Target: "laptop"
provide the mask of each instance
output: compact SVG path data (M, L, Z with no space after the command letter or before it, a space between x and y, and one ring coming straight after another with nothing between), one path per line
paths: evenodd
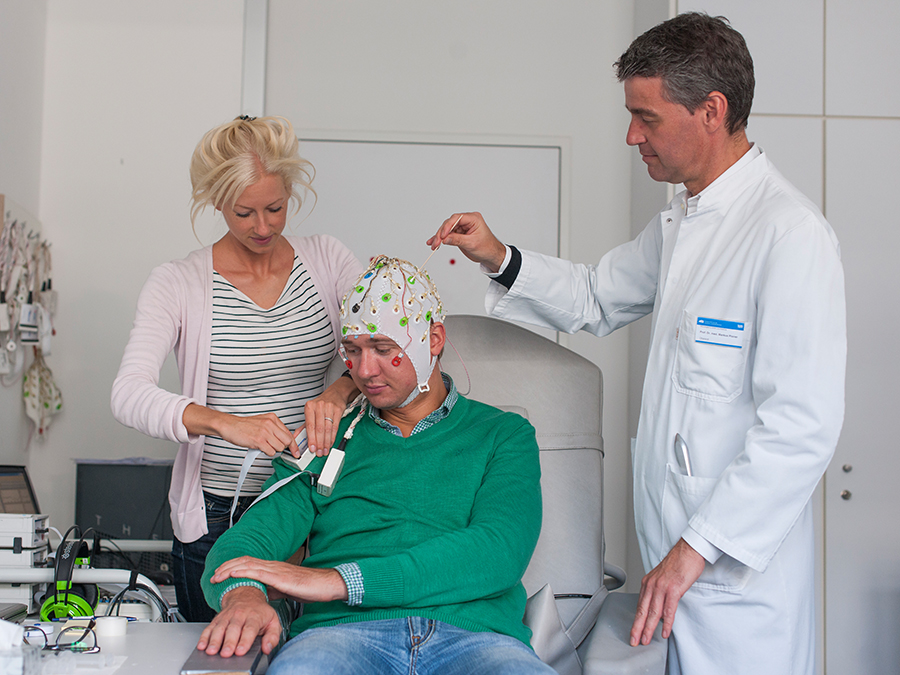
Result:
M0 465L0 513L15 514L41 514L36 496L25 466L11 465Z
M12 603L0 602L0 619L13 623L17 623L27 618L27 605L20 603Z

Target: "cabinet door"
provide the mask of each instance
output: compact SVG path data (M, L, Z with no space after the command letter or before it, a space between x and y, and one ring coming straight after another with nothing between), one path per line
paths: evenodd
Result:
M826 558L826 667L828 673L895 673L900 659L900 643L897 638L900 621L900 539L896 517L900 514L900 460L895 421L898 414L900 367L897 349L900 326L900 265L897 261L900 244L896 199L900 176L895 166L900 149L900 120L829 119L826 123L826 179L827 215L840 240L846 279L848 336L848 357L845 424L835 457L827 474L825 486Z
M444 219L459 210L478 208L499 238L524 248L552 255L558 254L560 201L559 196L561 147L417 142L376 142L369 139L340 140L316 138L301 138L301 153L316 167L316 205L307 219L295 228L298 233L323 232L336 236L365 263L378 254L407 259L418 267L424 264L438 286L447 314L483 314L487 279L454 247L443 247L432 255L425 243ZM556 337L553 331L541 331L546 337Z

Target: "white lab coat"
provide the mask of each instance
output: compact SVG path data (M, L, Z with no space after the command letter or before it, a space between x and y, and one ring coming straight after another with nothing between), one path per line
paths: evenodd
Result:
M611 251L595 266L585 266L525 251L516 282L509 291L495 282L490 285L485 307L493 315L573 332L583 329L602 336L653 311L653 327L633 463L636 525L645 569L653 569L682 536L711 562L679 604L669 651L669 673L814 673L813 525L810 498L833 453L842 426L846 348L843 274L836 236L819 211L778 173L765 154L755 147L698 196L679 195L636 239ZM672 445L677 432L687 441L693 465L691 478L680 471ZM711 337L698 318L729 321L724 336Z

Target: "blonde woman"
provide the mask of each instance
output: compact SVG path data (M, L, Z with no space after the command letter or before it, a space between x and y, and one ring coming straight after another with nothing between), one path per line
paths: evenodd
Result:
M153 269L139 296L135 320L112 392L112 411L117 420L148 435L180 443L169 492L174 538L173 555L175 584L180 612L190 621L209 621L214 614L203 598L199 583L208 550L226 528L247 449L263 451L241 483L235 519L246 509L272 471L269 458L286 449L299 455L293 434L306 423L311 445L320 451L331 446L344 404L356 390L349 378L342 378L323 393L326 370L337 352L341 296L360 275L363 266L347 248L330 235L288 236L283 233L292 203L297 210L314 174L311 164L299 156L296 134L287 119L274 117L250 118L243 116L209 131L195 148L189 171L193 187L191 221L209 205L222 213L228 232L213 245ZM173 348L181 380L181 395L158 387L160 368Z

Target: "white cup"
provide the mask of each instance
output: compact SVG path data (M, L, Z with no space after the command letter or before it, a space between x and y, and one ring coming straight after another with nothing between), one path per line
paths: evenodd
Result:
M124 636L126 634L128 619L124 616L102 616L96 618L95 632L99 638Z

